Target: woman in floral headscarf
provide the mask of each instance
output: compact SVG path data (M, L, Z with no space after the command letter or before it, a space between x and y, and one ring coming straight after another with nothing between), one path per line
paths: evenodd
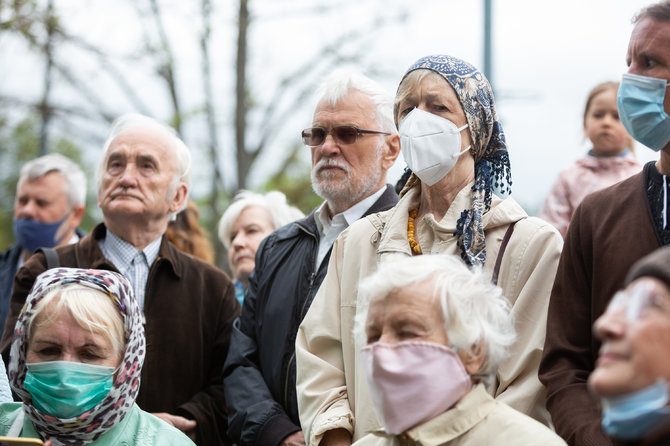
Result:
M23 403L8 403L0 405L0 436L39 438L54 445L116 445L120 444L149 445L159 444L194 445L184 434L156 417L141 410L134 402L140 387L140 376L146 349L141 314L128 281L121 275L108 271L67 268L56 268L44 272L37 278L15 327L9 365L9 381Z
M511 303L518 339L509 349L509 356L501 362L489 391L502 402L545 423L550 421L544 406L544 390L536 375L543 345L548 301L562 245L562 238L555 229L541 220L529 217L511 196L511 173L505 138L495 108L491 87L482 73L467 62L450 56L437 55L421 58L409 68L400 83L396 96L394 112L405 160L413 172L403 190L398 204L391 210L362 219L342 234L333 247L328 273L299 331L297 341L297 375L300 415L306 437L312 442L325 441L334 435L357 438L380 427L370 402L358 353L366 340L352 336L353 320L358 310L357 289L361 279L373 273L380 262L391 261L395 255L458 254L467 265L483 269L500 286Z

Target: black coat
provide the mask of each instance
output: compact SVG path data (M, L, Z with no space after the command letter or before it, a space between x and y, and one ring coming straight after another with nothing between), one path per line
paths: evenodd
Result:
M4 328L5 320L9 312L9 305L13 284L15 274L16 274L20 256L23 251L22 247L17 242L0 255L0 333Z
M256 255L255 268L250 277L240 318L234 323L229 352L224 367L224 386L229 417L228 437L239 445L277 445L290 434L300 430L296 392L295 341L298 329L326 273L330 254L330 250L316 272L315 267L319 241L319 234L313 213L307 217L287 225L270 234L260 245ZM386 190L363 216L389 209L397 203L398 198L392 186L387 185Z

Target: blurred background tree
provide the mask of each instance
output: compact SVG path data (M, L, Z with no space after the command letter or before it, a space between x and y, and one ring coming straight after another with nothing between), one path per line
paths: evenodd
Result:
M300 144L299 130L311 121L310 97L321 80L336 67L353 64L370 75L379 74L379 68L367 54L376 33L389 24L403 22L408 12L401 1L361 0L342 2L330 0L273 2L266 0L238 0L234 10L228 1L175 2L171 0L130 0L111 3L92 0L0 0L0 47L16 50L16 63L7 69L22 70L30 88L0 85L1 168L0 250L13 242L10 219L19 165L39 154L56 151L72 156L89 175L89 189L94 197L93 173L110 123L123 112L136 111L165 121L175 127L192 151L195 165L191 195L200 206L202 225L215 237L217 221L238 189L280 190L287 194L289 201L307 213L320 201L312 191L309 176L309 150ZM316 26L328 16L350 8L358 19L325 32L315 49L306 40L286 64L276 60L270 64L263 44L277 36L278 23L295 26L297 19ZM85 229L100 217L95 198L89 199ZM225 256L221 244L215 239L217 264L221 265Z
M28 117L11 127L5 118L0 117L0 139L3 149L0 154L0 249L4 250L14 242L12 226L14 199L21 166L28 161L39 156L40 126L37 117ZM63 137L51 142L54 153L60 153L83 165L81 149L72 142ZM91 191L95 188L91 186L92 178L89 178L86 212L81 224L81 228L88 232L99 218L95 209L96 198Z

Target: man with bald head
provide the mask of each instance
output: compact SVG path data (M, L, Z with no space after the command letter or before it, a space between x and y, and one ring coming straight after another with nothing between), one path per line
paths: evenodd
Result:
M136 402L144 410L153 413L186 433L200 445L226 445L226 411L221 372L228 348L232 323L241 311L231 283L225 272L181 252L164 237L169 220L186 204L190 179L191 159L188 149L171 128L143 115L129 114L117 119L105 144L104 155L98 170L98 203L103 215L103 222L79 242L56 250L61 266L113 270L128 277L144 316L147 349L140 390ZM46 267L45 255L38 253L32 257L16 275L9 314L1 345L3 351L9 348L16 319L35 279Z

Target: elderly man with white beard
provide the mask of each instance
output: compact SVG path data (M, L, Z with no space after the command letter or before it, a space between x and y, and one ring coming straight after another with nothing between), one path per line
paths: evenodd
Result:
M396 203L398 198L392 186L386 183L386 173L398 157L400 144L393 120L393 98L374 82L363 75L339 71L328 78L321 89L311 127L302 131L303 143L311 149L312 161L311 181L314 189L325 201L307 217L280 228L267 237L258 249L254 271L250 277L241 316L235 323L224 371L224 385L229 418L228 436L237 444L300 445L305 443L299 422L295 384L295 340L298 327L307 311L326 273L332 245L339 234L355 221L369 214L389 209Z

